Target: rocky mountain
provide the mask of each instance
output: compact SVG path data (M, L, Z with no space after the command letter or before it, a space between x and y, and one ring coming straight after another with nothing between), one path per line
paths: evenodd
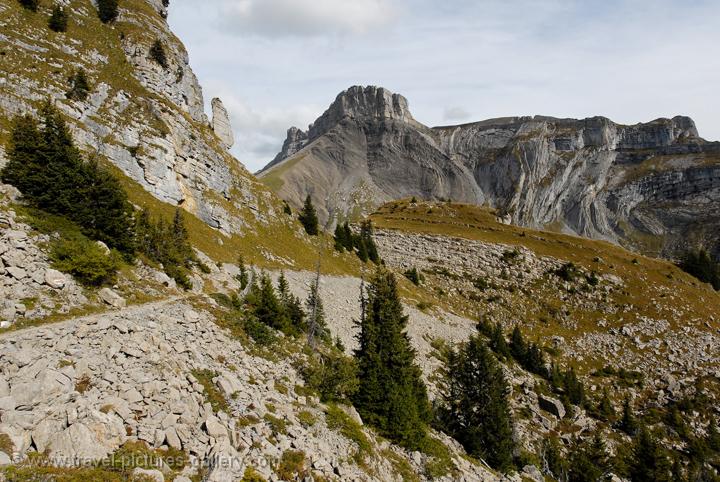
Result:
M296 207L310 193L323 220L353 218L370 212L386 201L414 196L431 200L449 200L493 207L505 222L531 227L552 229L591 238L609 240L650 254L671 256L691 244L701 244L720 252L715 232L720 224L720 143L703 141L690 117L674 117L631 126L620 125L602 117L579 120L537 116L493 119L464 125L429 128L414 120L405 98L379 87L353 87L341 93L325 113L305 132L292 127L280 153L259 175L260 179Z

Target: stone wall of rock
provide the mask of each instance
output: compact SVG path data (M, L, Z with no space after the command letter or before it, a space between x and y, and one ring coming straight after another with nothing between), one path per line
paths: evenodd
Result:
M619 125L602 116L581 120L538 116L503 118L455 126L429 128L412 120L406 101L382 89L354 87L340 94L330 108L301 136L291 130L281 152L259 175L285 199L298 207L309 193L323 221L356 217L371 211L386 201L414 196L430 200L445 199L494 207L511 223L528 227L557 229L591 238L609 240L654 255L673 257L691 245L704 245L720 254L720 244L703 226L720 227L720 176L720 143L704 142L690 118L680 116L632 126Z
M66 34L55 35L46 28L46 12L50 6L41 6L40 12L31 17L15 2L0 3L3 31L0 37L0 49L8 53L7 60L12 66L0 83L0 139L7 139L11 118L17 114L33 113L48 98L67 115L76 141L89 156L105 158L158 199L184 208L227 233L240 232L245 226L243 220L223 203L246 207L248 217L263 213L252 176L227 151L225 143L211 130L204 111L202 91L190 66L187 52L179 39L172 34L166 22L166 8L157 0L135 0L122 4L117 22L111 26L99 23L93 2L86 0L71 13L71 27ZM92 87L86 100L71 100L65 97L69 89L68 78L78 69L84 69ZM149 57L149 49L158 39L166 51L168 66L163 67Z
M213 131L229 150L234 144L234 136L231 125L229 115L222 102L219 98L213 98L211 103L213 115L212 122Z

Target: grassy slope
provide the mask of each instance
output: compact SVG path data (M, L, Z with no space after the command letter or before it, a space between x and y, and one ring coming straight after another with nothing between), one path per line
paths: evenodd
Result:
M694 326L704 330L720 328L720 294L668 262L639 255L607 242L590 240L552 232L536 231L498 223L493 212L477 206L460 204L434 204L420 203L414 207L404 200L387 204L376 211L371 217L376 227L380 228L455 237L526 248L541 256L547 256L571 262L588 270L621 277L626 283L624 289L612 292L610 300L614 305L629 309L610 314L604 312L576 309L570 315L578 322L576 328L553 322L553 311L566 308L556 288L539 283L528 288L531 296L521 292L516 293L510 306L499 308L491 304L472 302L460 297L446 298L439 302L466 316L476 316L479 311L491 313L499 309L508 310L524 322L527 331L541 338L558 335L571 339L579 334L598 330L598 320L605 319L610 326L620 326L643 317L668 320L672 329L687 326ZM586 360L585 369L596 369L608 360ZM676 310L676 316L669 316L669 310ZM427 289L425 300L432 295Z

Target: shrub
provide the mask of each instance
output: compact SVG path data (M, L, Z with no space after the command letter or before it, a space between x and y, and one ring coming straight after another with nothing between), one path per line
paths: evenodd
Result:
M89 83L84 70L80 68L75 74L68 79L70 86L70 90L66 94L67 99L82 101L87 99L90 89Z
M153 44L150 49L150 57L163 68L167 70L168 64L167 57L163 43L158 39Z
M416 267L412 268L404 272L404 276L414 284L418 287L424 279L424 277L418 271Z
M54 241L51 245L50 258L54 267L63 272L70 274L81 283L88 286L100 286L113 281L120 264L119 256L113 252L108 255L102 247L81 235L76 235L69 238L64 238Z
M118 8L118 0L97 0L98 12L98 16L103 23L109 23L114 22L117 18L119 13Z
M307 474L307 470L305 466L305 453L298 450L286 450L282 455L277 467L276 472L281 480L303 480Z
M342 435L358 445L359 453L361 457L367 454L372 454L374 450L370 441L364 432L361 425L354 420L338 406L334 404L328 404L326 414L326 423L329 429L336 430Z
M229 407L226 399L213 382L213 378L217 377L219 374L211 370L205 369L207 370L193 370L192 374L203 387L204 394L206 402L210 403L214 411L223 411L229 414Z
M251 467L247 467L241 480L241 482L266 482L266 479L259 474L255 469Z
M334 348L329 348L325 353L319 352L310 356L306 365L302 367L300 371L307 386L317 391L323 402L334 401L341 401L349 399L357 392L359 384L357 373L357 366L354 359L346 356Z
M254 316L250 315L243 321L243 328L247 335L256 343L261 346L268 346L274 343L277 338L273 329L258 320Z
M53 9L50 17L48 21L48 26L52 31L57 32L66 32L68 24L68 16L64 9L60 6L56 5Z
M20 5L24 8L31 11L36 12L38 9L39 4L39 0L19 0Z

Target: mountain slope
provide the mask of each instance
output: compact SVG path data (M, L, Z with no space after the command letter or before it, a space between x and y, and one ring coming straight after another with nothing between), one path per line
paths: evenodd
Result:
M403 97L375 87L353 87L340 94L327 111L305 133L292 128L281 153L259 175L262 181L295 206L310 193L322 217L342 219L369 212L386 201L412 196L427 199L448 199L496 208L504 221L528 227L549 228L597 239L605 239L655 255L672 256L689 244L702 244L717 251L719 247L713 232L720 224L720 144L701 140L691 118L678 117L632 126L619 125L601 117L579 120L535 116L495 119L465 125L429 128L414 120Z

